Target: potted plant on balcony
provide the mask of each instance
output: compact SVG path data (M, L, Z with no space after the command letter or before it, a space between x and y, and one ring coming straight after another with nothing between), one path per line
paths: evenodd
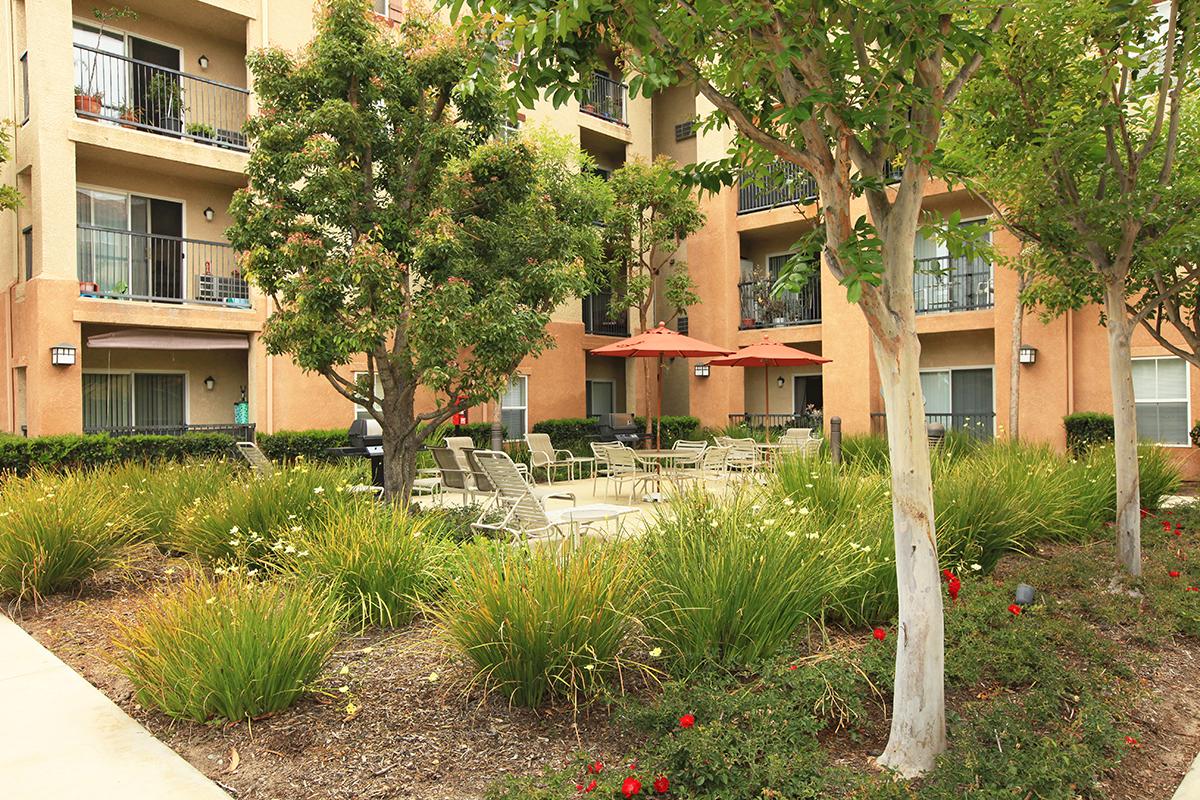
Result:
M140 123L142 114L141 109L127 104L122 104L118 109L119 116L122 128L136 129L137 125L136 123Z
M75 89L74 105L76 112L80 114L96 116L100 115L102 108L103 93L99 91L89 89L85 89L81 86L77 85Z
M172 74L160 71L155 74L148 83L146 91L147 111L150 123L158 128L170 131L181 131L183 127L182 117L186 110L183 104L182 88L178 79Z
M216 132L213 126L206 123L196 123L187 123L185 130L187 134L197 141L210 141L216 138Z
M114 19L128 18L134 20L138 19L138 13L127 7L101 9L93 6L91 15L97 20L96 39L90 51L83 51L81 58L82 65L86 65L86 83L75 87L75 109L78 114L97 116L101 115L104 92L97 87L96 78L96 68L101 57L111 58L111 55L99 52L106 28L106 23Z

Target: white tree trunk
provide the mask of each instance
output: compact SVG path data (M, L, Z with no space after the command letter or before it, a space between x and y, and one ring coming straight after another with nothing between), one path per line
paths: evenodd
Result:
M1125 570L1133 577L1141 576L1140 509L1139 469L1137 447L1136 412L1132 375L1131 344L1132 327L1126 312L1123 280L1106 280L1105 295L1105 307L1109 346L1110 375L1113 403L1116 474L1116 527L1118 558Z
M945 750L944 643L942 594L935 534L930 464L922 394L919 376L920 345L913 318L895 341L884 341L872 336L883 393L889 442L899 615L895 682L889 742L877 762L909 778L930 770L937 756Z

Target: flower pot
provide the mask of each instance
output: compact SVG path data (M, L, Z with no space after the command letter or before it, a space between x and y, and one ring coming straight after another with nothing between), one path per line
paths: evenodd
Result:
M752 318L743 318L741 321L741 328L751 328L755 326L755 320Z
M102 109L102 103L100 95L75 94L75 108L77 112L82 114L99 116Z
M93 282L80 281L79 286L80 296L92 296L99 292L99 288L97 283Z
M120 122L121 127L129 129L136 129L140 120L138 116L135 112L128 112L120 116L121 124Z

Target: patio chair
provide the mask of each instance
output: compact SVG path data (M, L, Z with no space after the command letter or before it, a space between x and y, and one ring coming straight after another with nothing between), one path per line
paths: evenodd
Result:
M454 451L447 447L432 447L428 449L433 456L439 472L440 488L441 493L455 492L462 495L467 503L473 503L476 492L472 475L469 469L464 469Z
M799 437L789 435L782 436L779 442L781 449L781 453L789 455L798 455L804 458L812 458L819 454L821 443L821 439L809 436Z
M706 480L718 480L727 486L730 473L728 467L728 460L732 448L727 447L713 446L705 449L699 461L690 467L679 471L678 477L683 480L698 481L702 486Z
M812 438L812 428L799 428L793 427L786 430L783 437L790 437L802 439Z
M611 477L611 466L607 450L616 447L620 447L620 443L610 442L593 442L588 443L593 454L594 462L592 469L593 481L593 494L596 493L599 478L603 476L606 480Z
M691 440L685 440L681 439L674 442L672 448L674 450L696 450L703 451L708 445L707 441Z
M735 472L750 473L756 471L760 465L757 443L753 438L730 438L727 445L730 449L727 460L728 467Z
M633 450L623 445L616 445L608 449L610 471L609 480L610 484L615 482L617 487L617 496L621 497L621 487L626 483L631 483L630 498L632 500L634 491L640 485L644 487L653 481L658 480L660 476L656 473L645 470L639 463Z
M473 453L495 487L506 512L502 520L496 523L474 522L472 528L484 531L501 531L512 534L514 543L564 533L576 541L585 532L599 523L637 512L635 508L599 503L552 511L547 510L518 472L512 460L505 452L480 450Z
M575 456L568 450L553 447L549 434L541 433L529 433L524 436L531 454L531 466L534 470L539 467L544 468L549 483L553 483L555 470L559 467L566 467L568 471L568 479L573 480L577 477L576 468L580 465L587 463L594 463L594 459L590 457Z
M274 465L254 442L242 441L236 443L236 447L239 453L245 460L256 477L268 477L275 474L276 469Z
M478 451L474 448L470 448L463 451L471 471L475 489L478 494L487 495L489 500L499 502L499 489L492 481L476 455ZM539 489L531 487L535 495L541 500L550 499L557 499L570 500L573 505L577 505L577 498L573 492L554 489ZM528 485L529 481L528 472L521 473L519 469L521 465L514 462L514 468L518 468L518 472Z

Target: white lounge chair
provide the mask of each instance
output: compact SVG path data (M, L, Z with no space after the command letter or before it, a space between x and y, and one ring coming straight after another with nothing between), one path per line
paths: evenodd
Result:
M556 534L565 534L576 541L587 530L602 522L615 519L636 512L636 508L606 504L593 504L558 510L547 510L526 482L522 479L510 457L504 452L480 450L472 453L497 489L505 515L498 523L486 523L479 519L471 526L477 530L506 532L511 534L515 543Z
M566 467L568 471L568 480L574 480L577 476L577 467L594 462L592 457L575 456L568 450L554 447L548 434L542 433L529 433L524 436L531 455L531 467L535 469L540 467L545 470L548 482L553 483L555 470L559 467Z

